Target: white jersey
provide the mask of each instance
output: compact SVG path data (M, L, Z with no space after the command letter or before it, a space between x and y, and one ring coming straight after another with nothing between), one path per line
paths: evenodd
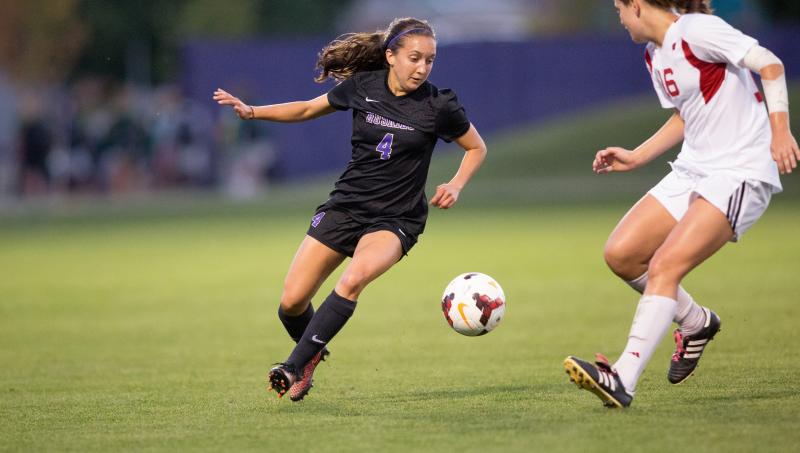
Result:
M667 30L661 48L650 42L646 47L645 58L656 92L663 107L677 109L685 123L683 147L675 163L700 174L731 173L741 177L765 182L773 186L775 192L782 191L777 166L771 156L771 132L766 106L750 71L740 66L745 55L757 42L716 16L705 14L686 14L679 17Z

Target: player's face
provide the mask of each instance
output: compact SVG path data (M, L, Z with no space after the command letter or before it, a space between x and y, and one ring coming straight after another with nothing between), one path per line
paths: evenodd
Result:
M387 50L387 60L390 66L390 89L397 90L396 94L407 94L414 91L427 80L431 72L436 54L436 41L429 36L411 35L404 38L399 48L394 52Z
M627 6L619 0L615 0L614 5L620 18L620 22L629 33L633 41L640 44L647 42L646 38L642 37L641 29L641 25L638 12L640 7L636 0L631 1Z

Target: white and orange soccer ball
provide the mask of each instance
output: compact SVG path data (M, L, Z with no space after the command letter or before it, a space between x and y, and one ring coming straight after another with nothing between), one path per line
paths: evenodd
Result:
M506 306L504 293L501 287L493 278L481 273L472 272L459 275L448 284L442 297L442 310L445 318L450 326L457 332L467 336L477 336L486 334L496 328L504 315Z

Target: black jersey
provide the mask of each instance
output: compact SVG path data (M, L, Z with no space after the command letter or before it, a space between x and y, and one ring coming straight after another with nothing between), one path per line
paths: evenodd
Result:
M332 89L327 95L330 105L339 110L353 109L352 158L344 172L336 183L328 201L320 207L346 210L355 220L366 223L387 219L399 219L420 226L417 234L422 232L427 216L427 203L425 188L428 170L434 147L438 138L449 142L468 132L470 123L454 92L448 89L438 89L427 81L411 94L397 97L389 89L387 83L388 69L357 73Z

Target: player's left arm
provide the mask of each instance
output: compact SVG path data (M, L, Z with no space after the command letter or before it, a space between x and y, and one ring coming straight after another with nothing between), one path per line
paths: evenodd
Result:
M772 133L771 152L781 174L790 173L797 167L797 162L800 158L800 150L796 141L791 132L788 111L788 93L784 67L780 59L767 49L756 44L746 54L741 62L741 66L759 74L761 78L767 105Z
M468 131L454 141L465 150L465 155L455 176L448 182L438 186L435 194L431 199L430 203L435 206L441 209L447 209L453 206L457 202L460 192L481 166L487 153L486 145L474 125L470 124Z

